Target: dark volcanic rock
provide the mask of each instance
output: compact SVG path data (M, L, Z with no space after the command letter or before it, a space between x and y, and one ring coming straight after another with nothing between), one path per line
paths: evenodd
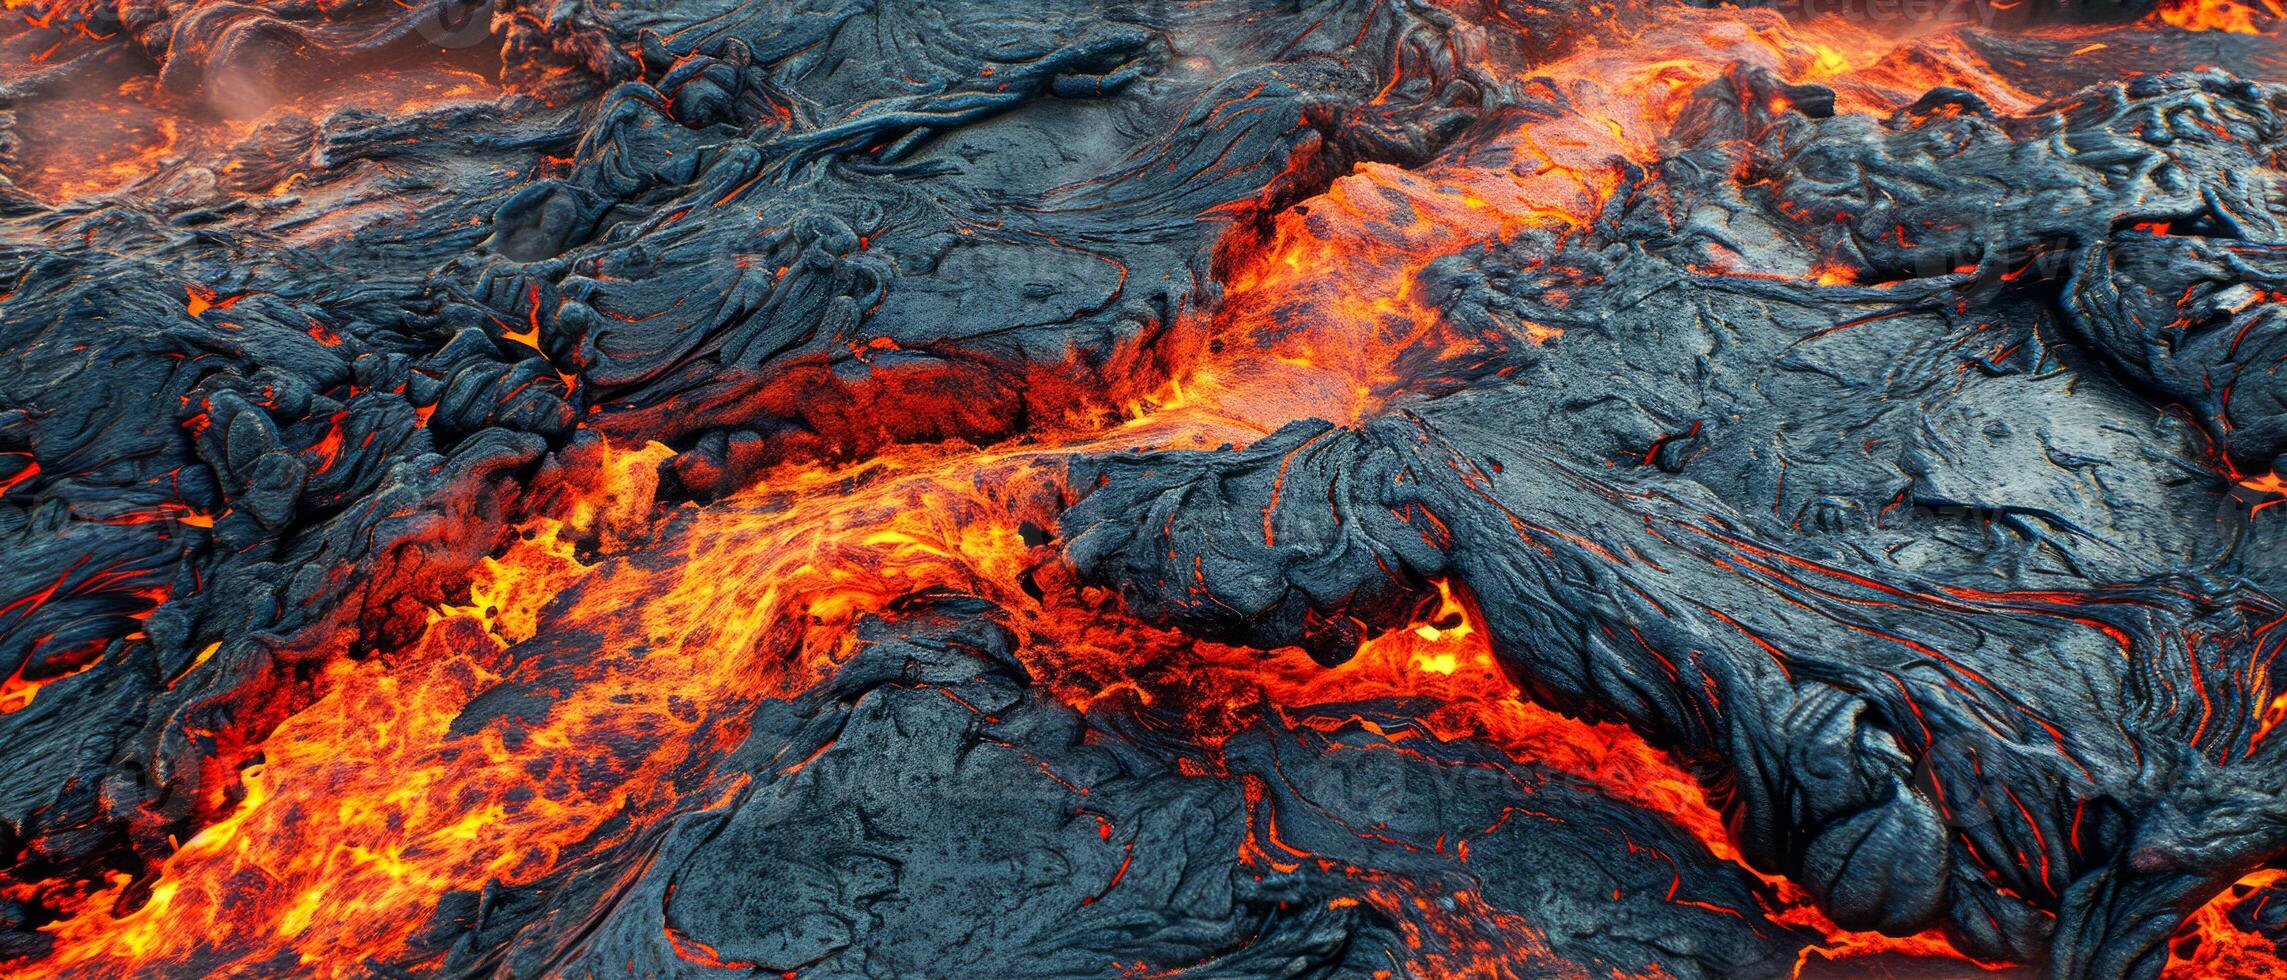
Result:
M126 192L47 209L16 191L1 257L0 337L0 536L20 558L0 573L0 673L51 683L33 713L0 719L0 746L79 745L82 776L119 765L124 795L98 805L96 778L17 779L0 786L0 820L73 846L80 862L136 821L149 848L203 820L204 779L235 773L265 729L308 697L298 687L318 658L403 644L524 507L545 511L550 472L579 466L596 434L690 449L671 471L691 496L719 495L771 461L874 450L887 441L1007 437L1030 426L1035 411L1100 410L1166 376L1161 334L1215 286L1206 276L1222 229L1368 155L1417 152L1389 140L1469 110L1462 65L1390 78L1393 63L1342 58L1337 37L1389 46L1423 28L1422 11L1328 11L1319 40L1264 56L1297 16L1229 21L1260 36L1215 62L1169 64L1174 24L1136 10L879 17L852 3L830 13L782 12L708 36L662 40L648 24L565 25L548 51L508 44L502 80L546 70L605 27L640 50L579 56L618 85L586 93L562 78L524 93L442 99L384 113L351 103L321 118L271 114L228 154L177 157ZM168 55L270 36L313 65L409 36L396 5L322 15L314 6L262 17L235 5L126 16L126 38L92 30L67 42L97 60L131 38ZM886 45L910 52L901 74L855 66ZM66 82L35 73L19 80L27 100Z
M2057 974L2103 976L2156 971L2177 915L2287 848L2278 749L2262 738L2280 610L2233 552L2247 515L2208 452L2268 461L2277 408L2241 363L2263 363L2277 306L2253 299L2282 240L2271 158L2280 151L2279 92L2209 72L2088 90L2057 114L2015 121L1943 90L1888 120L1829 115L1822 93L1744 71L1703 91L1675 128L1680 151L1621 192L1588 236L1519 238L1432 265L1423 284L1455 320L1552 326L1566 333L1543 348L1519 340L1499 381L1424 392L1358 428L1300 422L1242 452L1146 454L1075 462L1073 486L1093 488L1064 521L1084 573L1120 587L1143 616L1262 647L1298 643L1337 661L1372 627L1406 623L1432 580L1451 577L1471 592L1503 658L1538 697L1614 718L1719 769L1748 859L1805 882L1841 926L1903 933L1939 924L1977 956L2049 962ZM1771 281L1839 261L1867 286Z
M1228 2L380 3L35 0L0 29L0 759L0 968L167 971L891 975L1785 975L1834 930L1666 815L1487 736L1439 734L1427 699L1265 705L1211 736L1180 697L1072 699L1025 665L1104 655L1092 630L1308 651L1331 665L1455 595L1523 698L1631 727L1701 776L1753 870L1792 879L1843 929L1945 934L1965 953L2075 977L2154 976L2184 915L2287 852L2278 676L2286 482L2287 97L2277 36L2187 33L2162 20L2027 32L1972 27L1837 53L1875 34L1826 22L1815 54L1772 12L1459 0ZM441 739L422 778L483 764L529 777L505 803L436 776L519 871L435 882L436 838L374 858L423 901L338 962L287 941L331 906L188 941L56 950L72 924L171 924L172 858L218 852L269 791L322 818L330 788L262 782L277 730L353 678L417 678L446 658L467 690L397 690ZM1394 379L1356 420L1219 418L1205 374L1288 361L1296 337ZM1259 293L1280 234L1347 223L1408 278L1341 284L1379 315ZM1459 172L1511 191L1564 172L1596 213L1505 215L1430 255L1431 199ZM793 521L890 484L889 472L929 485L758 562L693 530L704 513ZM647 621L663 568L750 578L802 566L831 594ZM649 770L652 727L527 741L574 694L660 708L711 743ZM546 595L536 622L601 624L516 636L471 581L538 539L603 586L501 574ZM611 671L678 642L742 669L707 705ZM614 815L538 860L505 814L547 811L571 783ZM1105 451L1193 411L1196 431L1264 433L1218 452ZM1020 472L1036 508L1002 526L944 503ZM2283 935L2272 883L2246 886L2223 916L2246 934ZM252 857L216 886L228 901L298 886ZM1664 70L1604 78L1628 44L1674 41ZM898 537L897 508L947 507L941 542ZM342 739L344 771L406 732L374 724ZM920 553L959 568L956 596L902 562ZM768 683L814 663L820 683L787 695ZM766 618L742 647L712 628Z
M976 599L923 596L889 619L864 624L865 652L797 703L767 705L727 770L751 777L727 804L679 819L640 878L566 969L574 973L706 974L697 964L838 976L917 975L1077 976L1133 970L1199 975L1345 976L1426 956L1455 970L1662 969L1673 975L1783 975L1809 935L1756 923L1756 883L1737 868L1714 860L1679 828L1606 798L1577 780L1460 745L1396 741L1359 717L1322 732L1305 717L1243 730L1225 745L1227 772L1186 775L1161 748L1104 730L1031 686L996 609ZM1509 949L1470 945L1448 916L1476 919L1513 939ZM1647 894L1653 901L1615 903L1621 893Z

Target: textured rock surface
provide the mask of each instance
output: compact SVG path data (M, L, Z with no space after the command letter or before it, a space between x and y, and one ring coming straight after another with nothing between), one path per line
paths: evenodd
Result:
M2252 275L2278 249L2276 92L2210 73L2090 90L2058 116L2000 119L1971 97L1942 92L1886 120L1827 116L1831 95L1743 72L1704 92L1678 122L1679 151L1619 196L1587 236L1509 241L1431 265L1424 286L1447 315L1493 332L1522 320L1565 331L1546 348L1522 340L1498 382L1422 393L1360 427L1301 422L1243 452L1146 455L1081 464L1074 483L1099 487L1064 517L1083 573L1121 585L1139 613L1260 646L1300 644L1339 660L1366 626L1403 624L1430 581L1452 576L1475 596L1501 657L1537 695L1574 709L1609 712L1722 770L1748 858L1803 881L1842 926L1910 932L1941 922L1974 954L2101 976L2155 970L2175 913L2280 852L2282 768L2262 738L2279 610L2236 547L2245 517L2220 473L2198 479L2208 450L2268 464L2266 371L2270 307L2211 263L2228 252ZM1834 256L1871 287L1770 282L1805 256ZM1805 229L1787 215L1849 216Z
M1783 975L1834 955L1958 954L2073 976L2155 975L2188 914L2257 951L2283 930L2269 901L2287 841L2276 678L2287 395L2278 374L2287 280L2287 69L2275 34L2181 31L2226 14L2181 3L2139 21L2023 31L1950 26L1912 39L1764 11L1475 2L338 4L32 2L0 37L0 758L0 968L75 974L261 972L1358 975ZM1644 790L1673 771L1639 737L1697 777L1714 808ZM1593 721L1509 731L1519 699ZM1291 646L1330 666L1323 684L1292 675Z

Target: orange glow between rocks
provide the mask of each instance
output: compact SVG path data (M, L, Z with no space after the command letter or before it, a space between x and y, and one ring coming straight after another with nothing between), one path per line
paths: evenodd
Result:
M1366 642L1348 664L1324 669L1296 650L1258 651L1201 642L1125 619L1115 599L1072 582L1050 545L1026 546L1024 527L1055 528L1063 453L1248 442L1297 417L1356 422L1377 413L1403 382L1482 354L1496 338L1462 336L1419 296L1418 275L1435 259L1488 239L1579 227L1620 187L1622 162L1648 162L1690 92L1738 60L1837 88L1839 111L1890 112L1934 84L1973 85L2002 111L2032 106L1943 33L1900 39L1836 20L1791 26L1771 11L1692 10L1640 15L1558 64L1519 67L1515 83L1562 85L1587 112L1510 127L1467 156L1413 169L1367 163L1225 243L1221 300L1186 326L1193 353L1152 397L1117 406L1123 420L1100 430L1075 423L1024 447L895 446L860 464L788 464L758 475L750 489L704 507L656 502L664 445L613 445L594 484L560 511L532 517L454 600L434 607L417 642L365 659L332 656L311 685L319 696L252 745L236 788L154 873L65 898L78 914L50 926L59 951L40 968L96 974L197 967L225 976L280 972L349 975L402 955L447 892L535 881L734 788L701 775L746 735L741 720L758 700L799 694L853 653L855 622L913 591L938 587L982 595L1015 613L1028 666L1061 699L1088 712L1181 703L1193 738L1210 749L1264 711L1400 697L1437 705L1417 720L1432 738L1473 740L1593 782L1615 798L1667 815L1728 861L1740 858L1700 783L1625 727L1579 721L1527 701L1501 670L1466 596L1443 584L1432 616ZM1826 936L1797 963L1883 955L1961 959L1939 936L1895 938L1838 930L1790 882L1767 876L1773 918ZM73 149L33 183L64 197L114 188L174 149L180 134L166 126L111 146ZM2278 963L2230 925L2217 904L2195 915L2170 976L2251 976ZM1522 922L1512 935L1448 941L1482 958L1413 963L1425 975L1467 975L1497 959L1539 957ZM545 711L456 732L455 721L476 697L505 684L547 693ZM2185 29L2254 30L2257 22L2233 0L2172 2L2156 16ZM42 682L14 676L0 686L0 713L28 705ZM1562 343L1561 331L1523 321L1504 325L1528 343ZM233 298L189 292L188 315L228 308ZM454 77L419 96L438 99L480 85ZM1785 274L1838 283L1848 272L1823 265ZM1393 883L1370 891L1375 902L1421 901ZM2281 877L2268 871L2241 884L2251 890ZM226 935L234 945L225 962L211 948Z
M2287 8L2277 0L2163 0L2154 14L2160 22L2185 30L2256 34L2273 33L2282 19L2287 19Z

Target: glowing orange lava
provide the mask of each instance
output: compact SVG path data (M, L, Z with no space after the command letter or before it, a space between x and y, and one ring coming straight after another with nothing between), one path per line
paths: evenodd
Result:
M2246 876L2189 918L2170 945L2170 961L2163 973L2164 980L2203 980L2226 977L2259 980L2287 979L2287 964L2273 940L2238 928L2227 916L2230 909L2244 899L2287 878L2287 870L2269 869Z
M1620 184L1623 162L1648 162L1689 92L1738 60L1838 88L1842 111L1891 111L1932 85L1973 79L1998 108L2030 106L1943 33L1902 40L1836 21L1792 27L1769 11L1695 10L1643 15L1561 63L1520 68L1512 85L1556 87L1576 111L1508 128L1469 153L1414 169L1367 163L1225 247L1222 303L1188 327L1197 356L1111 430L1050 433L1026 449L941 445L895 447L852 466L788 465L763 474L749 490L704 507L655 500L665 446L614 446L598 483L565 512L535 518L477 572L465 599L437 607L417 642L370 659L332 658L314 685L324 694L272 730L240 777L244 795L142 881L122 875L49 928L60 943L41 970L363 973L366 962L396 963L447 892L536 881L730 788L706 782L709 763L739 744L753 703L806 690L850 654L855 621L918 589L948 588L983 596L1014 612L1034 674L1071 705L1095 712L1179 698L1195 738L1211 746L1265 710L1403 697L1437 705L1418 720L1435 739L1472 739L1595 782L1613 796L1672 817L1725 859L1738 857L1699 783L1624 727L1582 723L1526 701L1500 669L1465 597L1445 587L1427 620L1367 642L1347 665L1326 670L1295 650L1265 652L1198 642L1128 621L1109 597L1071 583L1051 544L1027 545L1025 528L1054 528L1065 453L1249 441L1295 418L1364 419L1401 384L1502 342L1562 343L1557 330L1516 322L1508 339L1461 336L1419 297L1416 276L1434 259L1480 242L1540 229L1559 234L1588 220ZM1823 919L1795 886L1768 877L1774 917L1829 937L1804 960L1881 954L1959 958L1941 939L1845 933ZM2247 941L2211 910L2194 920L2206 940L2176 968L2240 970ZM539 707L456 728L471 701L493 690L534 691ZM223 303L192 293L193 314ZM0 688L0 708L30 692Z
M2161 22L2181 29L2195 31L2216 31L2246 34L2265 34L2275 32L2282 20L2287 20L2287 8L2277 0L2163 0L2155 11L2156 18Z

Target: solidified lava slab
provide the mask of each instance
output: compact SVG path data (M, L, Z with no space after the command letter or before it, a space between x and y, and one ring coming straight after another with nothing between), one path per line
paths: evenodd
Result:
M2271 0L2172 0L2155 9L1972 6L1909 23L1858 7L1410 0L1369 2L233 3L12 0L0 24L0 773L0 971L11 975L1138 976L2286 976L2287 684L2272 668L2287 639L2287 379L2287 54Z

